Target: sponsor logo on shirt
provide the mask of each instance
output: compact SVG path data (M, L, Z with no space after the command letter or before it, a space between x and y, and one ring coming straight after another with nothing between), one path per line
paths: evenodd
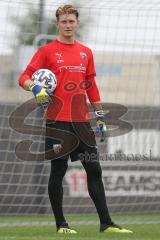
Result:
M62 53L55 53L55 55L59 58L63 57L62 56Z
M56 58L57 63L61 63L65 61L62 59L62 53L55 53L57 60Z
M79 72L86 73L86 67L84 67L81 65L79 66L65 66L59 67L60 71L62 71L62 69L68 70L70 72Z
M63 60L57 60L57 63L61 63L65 61Z

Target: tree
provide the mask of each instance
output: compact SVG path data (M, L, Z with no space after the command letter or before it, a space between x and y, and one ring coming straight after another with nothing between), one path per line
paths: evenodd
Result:
M19 45L33 45L34 40L39 33L39 9L32 4L27 4L26 7L27 10L25 14L22 16L21 17L17 16L12 17L12 22L17 25L18 30L17 33L17 40ZM44 34L51 35L56 35L57 31L55 26L54 23L56 19L53 16L53 19L48 17L45 17L45 21L46 33ZM81 21L80 27L77 34L77 39L81 39L81 36L84 28L89 20L90 20L88 16L83 16L83 20L82 18ZM42 45L47 42L52 41L50 40L45 40L41 42L40 45ZM75 7L79 8L74 0L72 3Z
M17 33L17 40L19 45L32 45L35 38L39 33L39 9L33 6L29 5L27 5L27 9L26 13L22 16L21 17L15 16L12 17L12 22L17 25L18 30ZM46 33L46 34L53 35L57 34L56 33L56 28L54 25L54 20L56 19L46 18L45 17Z

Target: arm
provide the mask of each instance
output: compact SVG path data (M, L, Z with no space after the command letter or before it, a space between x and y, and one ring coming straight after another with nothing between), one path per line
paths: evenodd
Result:
M48 105L51 101L49 94L48 94L46 89L38 85L34 84L33 79L32 81L32 77L33 73L38 69L33 68L32 65L32 61L34 64L34 62L37 57L36 58L37 52L32 59L30 63L27 67L26 69L21 75L19 79L19 84L24 90L28 91L32 91L32 92L34 95L38 104L43 105ZM41 66L36 66L39 68L41 68Z
M30 63L25 70L21 75L19 78L18 82L21 87L27 91L29 91L29 87L32 83L33 85L32 77L33 73L37 70L33 68L30 66Z
M24 90L28 91L32 91L32 92L34 95L38 104L43 104L45 105L50 103L51 101L50 97L45 88L42 87L38 85L34 84L33 79L32 81L32 76L35 71L41 68L45 68L45 58L44 53L40 50L38 50L23 73L21 75L19 79L19 84Z
M87 79L88 80L86 81L90 83L87 85L91 86L86 90L87 94L87 95L92 106L95 112L99 111L103 111L102 105L101 104L99 91L95 80L94 76L91 76L91 77Z
M88 62L87 70L86 75L86 81L88 82L88 86L89 86L87 90L86 91L90 102L95 112L95 115L97 119L96 124L96 131L100 133L101 137L100 141L104 141L105 137L104 131L105 133L107 129L105 122L104 114L101 103L100 102L100 96L99 92L95 79L95 75L96 75L95 71L93 55L91 51L90 52Z
M43 68L47 68L46 63L46 54L44 48L40 48L33 56L31 60L26 68L19 78L19 85L27 91L30 91L29 86L33 84L32 77L33 73L39 69Z
M34 84L30 76L26 74L22 74L19 80L20 87L21 85L23 89L27 91L32 91L32 92L34 95L38 104L43 105L48 105L51 101L50 97L46 90L42 87L38 85Z
M94 60L93 55L91 49L88 53L88 64L86 72L86 86L88 86L88 89L87 87L86 92L88 96L89 100L92 105L93 108L95 112L103 109L102 108L100 101L100 96L99 92L95 79L96 73L94 64Z
M33 82L29 74L22 73L22 74L19 79L19 84L24 90L29 91L30 91L29 86L33 84Z

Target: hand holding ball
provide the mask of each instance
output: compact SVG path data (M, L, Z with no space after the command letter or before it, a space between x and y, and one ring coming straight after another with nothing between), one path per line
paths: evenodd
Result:
M38 104L48 104L52 101L51 100L50 96L52 96L55 89L57 85L57 82L56 77L54 73L48 69L38 69L32 76L33 84L29 87L30 91L32 91L35 97Z

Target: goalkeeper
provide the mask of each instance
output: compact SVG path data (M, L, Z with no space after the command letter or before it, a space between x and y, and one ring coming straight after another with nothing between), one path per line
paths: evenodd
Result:
M87 105L87 97L93 107L97 121L97 128L100 133L106 131L106 126L104 117L104 113L101 106L99 92L95 80L95 70L93 56L91 50L74 39L75 34L79 24L79 12L71 5L65 5L58 8L56 12L56 25L58 32L57 39L39 49L34 55L26 69L20 77L19 84L26 90L32 91L36 98L38 104L49 104L46 114L46 139L45 144L47 157L47 151L51 150L58 155L67 147L70 150L64 155L56 158L51 161L51 171L48 186L48 191L50 200L56 223L58 233L63 233L76 234L76 230L71 229L68 224L63 213L63 190L62 181L67 169L69 156L72 161L80 160L86 172L87 176L88 188L89 194L95 205L100 221L100 232L106 233L111 232L130 233L131 231L120 227L113 222L108 211L102 179L102 172L98 157L97 148L94 134L89 123L89 113ZM50 105L50 98L45 89L39 86L35 85L31 79L34 72L42 68L50 69L56 76L58 84L53 97ZM76 135L77 143L73 150L72 138L68 138L67 143L56 139L49 138L47 133L50 127L71 133L70 136ZM89 160L85 161L85 155L90 156Z

